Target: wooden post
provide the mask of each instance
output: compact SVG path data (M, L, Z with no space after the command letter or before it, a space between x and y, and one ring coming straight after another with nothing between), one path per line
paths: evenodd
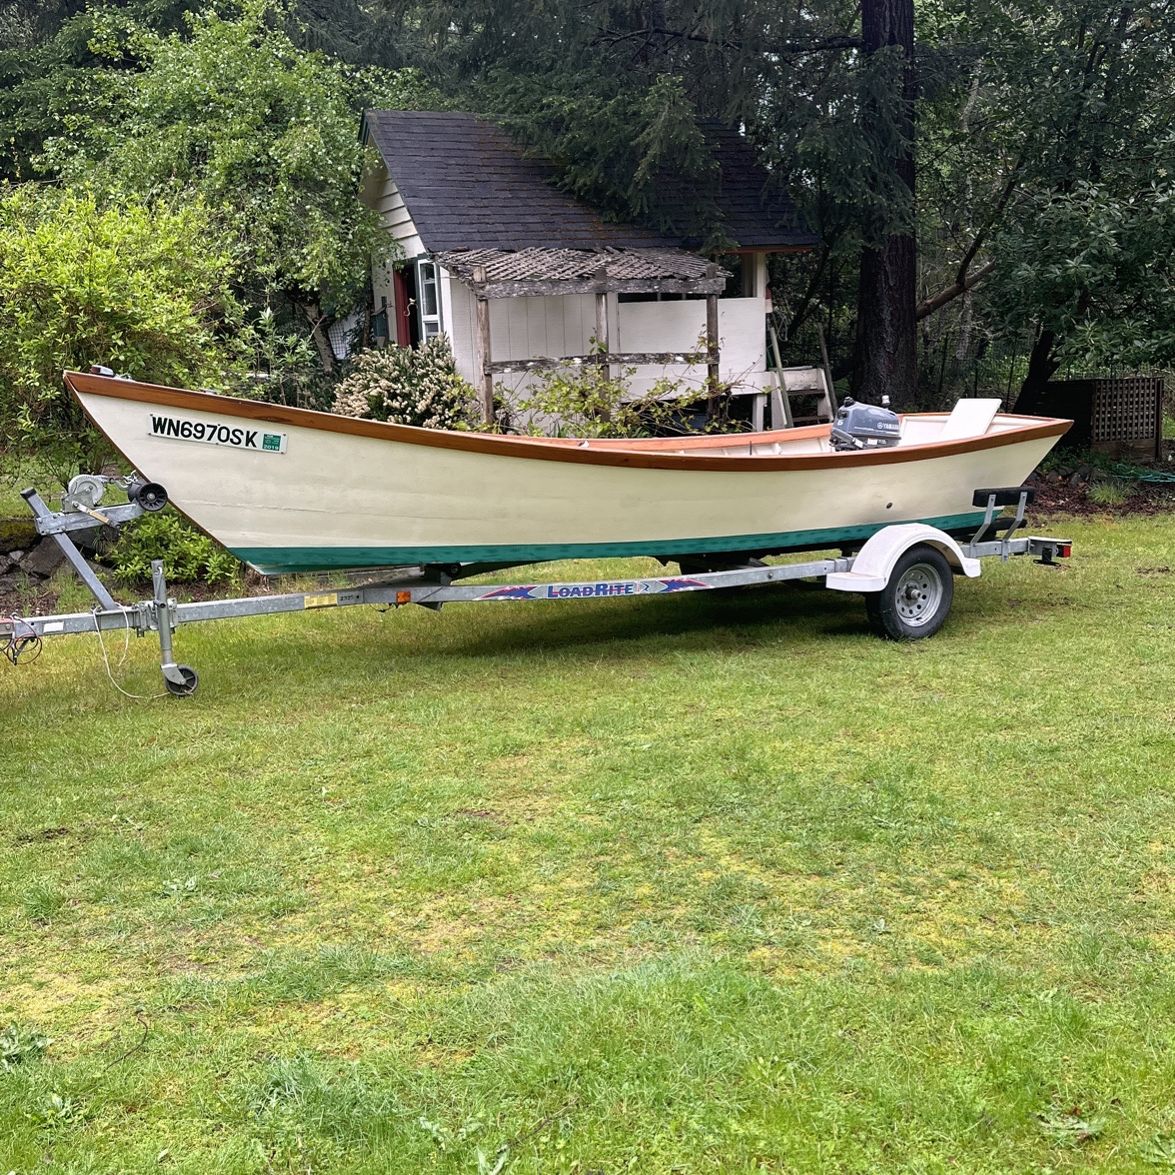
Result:
M492 361L489 301L476 288L486 281L486 271L483 265L475 265L472 274L475 287L475 318L474 346L477 380L476 385L481 394L483 420L487 425L494 421L494 398L493 377L490 367Z
M606 266L601 265L594 275L599 287L595 296L595 327L596 349L606 357L610 351L608 321L608 312L606 282ZM604 367L604 372L607 379L612 379L612 365L605 360Z
M718 294L708 293L706 299L706 337L708 404L708 415L713 418L718 408L719 383ZM718 265L712 262L706 268L705 275L708 280L718 277Z

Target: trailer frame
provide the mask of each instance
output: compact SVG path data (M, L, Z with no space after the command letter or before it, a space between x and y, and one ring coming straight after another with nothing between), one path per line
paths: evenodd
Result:
M388 609L413 604L435 609L449 603L511 602L619 598L750 587L800 580L819 580L831 590L859 592L875 599L894 589L893 574L911 551L934 553L956 575L978 577L982 559L1030 556L1049 567L1072 552L1069 539L1020 535L1033 494L1030 487L977 489L973 504L985 509L984 521L970 537L956 536L923 524L897 524L881 528L859 546L838 556L769 565L755 558L733 566L694 566L687 561L678 575L593 580L463 584L456 581L486 570L473 564L395 568L393 578L285 593L180 603L170 596L162 560L152 561L152 598L127 605L115 601L69 534L100 525L117 526L167 501L141 491L144 483L130 479L105 479L127 489L128 503L103 510L74 502L71 508L53 512L33 488L22 492L41 536L52 538L97 602L91 611L35 616L0 616L0 648L15 665L24 651L50 637L91 633L125 632L139 637L158 633L161 671L167 691L178 697L193 694L200 680L193 667L176 662L173 637L181 624L366 605ZM919 591L927 572L904 590L908 625L888 628L876 608L869 608L870 622L879 635L895 639L917 639L939 630L949 611L951 591L946 591L945 609L921 617ZM919 567L933 569L935 561L925 554ZM1010 505L1016 508L1011 518L1001 512Z

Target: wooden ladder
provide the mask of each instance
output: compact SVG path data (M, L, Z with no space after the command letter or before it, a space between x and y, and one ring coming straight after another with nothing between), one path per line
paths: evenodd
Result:
M835 413L831 375L823 333L819 331L822 365L787 367L782 366L778 338L774 324L769 320L768 324L774 364L772 370L778 386L770 392L772 427L777 429L832 422ZM814 411L798 417L793 413L791 402L792 398L816 396Z

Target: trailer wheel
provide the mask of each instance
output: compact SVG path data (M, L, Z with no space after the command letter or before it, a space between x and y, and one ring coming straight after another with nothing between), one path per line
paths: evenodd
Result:
M866 608L870 625L875 634L883 638L898 641L922 639L933 635L943 626L951 607L954 586L952 568L941 552L928 544L918 544L906 552L895 565L885 588L880 591L865 594Z
M176 668L183 678L183 682L175 682L165 677L164 681L166 688L172 695L180 697L190 696L195 692L198 685L198 674L192 667L179 664Z

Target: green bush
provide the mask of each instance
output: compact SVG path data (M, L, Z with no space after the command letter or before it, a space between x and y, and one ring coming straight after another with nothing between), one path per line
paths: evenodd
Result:
M449 341L443 334L415 348L391 346L384 349L363 351L353 361L349 372L336 388L333 411L342 415L438 429L470 428L478 421L476 390L457 374Z
M105 447L84 441L81 412L65 393L61 371L102 362L144 380L190 386L215 381L224 367L224 352L212 325L226 307L228 259L209 234L207 218L197 201L174 210L130 201L101 206L90 193L26 185L0 191L0 446L92 461Z
M243 565L220 545L193 527L177 514L170 511L144 515L123 527L110 556L115 573L122 579L129 581L148 580L151 576L151 560L162 558L169 580L177 582L202 582L209 585L239 581Z

